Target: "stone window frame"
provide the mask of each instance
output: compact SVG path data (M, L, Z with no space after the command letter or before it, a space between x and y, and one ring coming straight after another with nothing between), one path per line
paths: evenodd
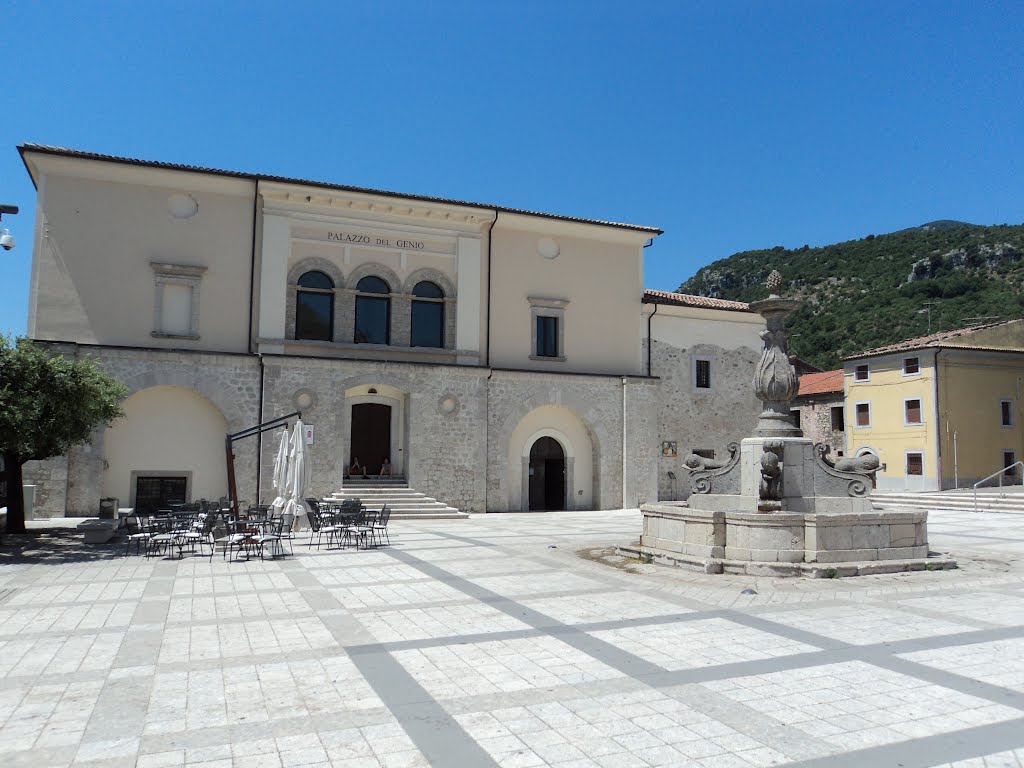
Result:
M411 346L411 322L412 302L419 299L413 296L413 290L418 283L426 281L436 283L444 293L443 348L417 347L418 350L441 349L451 351L456 350L457 320L457 289L451 278L443 272L434 268L424 267L411 272L402 283L402 295L393 296L393 307L405 312L404 303L408 301L408 335L407 346ZM406 330L405 324L400 317L393 321L396 332L402 333Z
M200 304L200 286L203 276L208 268L204 266L179 264L163 262L149 262L154 272L155 287L153 329L150 336L157 338L196 340L200 338L198 328ZM164 301L164 289L167 284L176 285L183 285L191 289L191 297L189 332L185 334L164 331L162 313Z
M854 423L853 425L855 429L867 429L871 428L872 422L872 410L870 401L859 401L854 403ZM867 406L867 424L859 424L858 409L861 405Z
M571 301L567 299L559 299L529 296L527 300L530 306L530 328L531 350L529 359L537 361L560 362L565 362L567 358L565 352L565 309ZM537 317L554 317L557 322L557 356L546 356L538 355L537 344Z
M287 279L286 316L285 339L295 341L298 285L297 281L304 274L311 271L320 271L327 275L334 284L333 337L331 341L337 341L340 329L345 321L345 304L344 300L346 282L341 270L333 261L320 257L310 257L298 261L290 268Z
M387 347L409 347L408 314L403 306L409 299L400 291L403 282L394 270L381 262L363 262L348 273L346 280L348 287L345 291L344 312L344 324L336 323L335 330L341 341L347 344L356 344L355 339L356 299L361 294L356 288L360 280L368 276L380 278L389 286L390 294L364 294L368 296L388 297L389 301L388 336L389 343L385 346L358 342L358 346L376 349ZM401 316L404 312L405 318Z
M904 470L906 476L924 477L925 471L925 450L909 450L904 452L905 456ZM910 473L910 456L918 456L920 459L920 472Z
M802 409L799 407L795 408L790 408L790 415L797 429L802 429Z
M846 432L846 422L844 406L830 406L831 431L836 432ZM840 416L839 421L842 426L837 428L836 425L836 419L835 415L838 410Z
M357 282L353 283L354 307L352 331L350 335L352 343L374 347L393 346L392 328L393 324L395 287L385 279L375 274L365 275ZM359 308L359 302L361 298L373 301L385 301L386 315L384 324L385 338L383 343L366 341L361 342L355 337L358 330ZM387 293L381 293L369 291L359 291L358 283L370 278L380 280L388 289Z
M871 380L870 364L857 364L854 369L854 382L867 382ZM864 377L860 376L863 369Z
M1000 399L1000 423L1002 428L1011 428L1015 426L1015 422L1013 410L1013 400L1005 399Z
M714 356L706 355L694 355L692 359L691 372L691 383L692 391L696 393L704 393L713 391L717 365ZM707 362L708 386L704 387L698 386L698 362Z
M335 305L337 301L336 291L337 287L328 275L320 270L308 270L299 276L298 280L312 272L317 272L325 276L332 284L330 288L318 288L296 285L295 298L295 305L294 334L297 340L305 341L309 340L318 341L334 341L336 334L334 325L335 319ZM328 296L330 300L329 339L311 339L307 337L298 338L298 297L303 294L318 296Z
M903 369L902 376L918 376L921 374L920 359L917 355L913 357L908 357L903 359ZM908 369L910 361L913 361L914 367L915 369L911 371Z
M1013 449L1002 449L1003 472L1003 476L1009 478L1018 478L1018 468L1014 467L1013 469L1008 471L1009 468L1018 462L1016 451ZM1008 455L1013 460L1007 462Z
M193 478L193 474L192 470L130 470L130 480L128 505L133 508L136 506L136 498L138 479L142 477L165 478L169 477L173 478L180 477L184 477L186 488L186 504L192 499Z
M904 426L922 426L925 424L923 404L923 399L919 396L903 398L903 404ZM916 401L918 403L919 421L909 421L909 404Z

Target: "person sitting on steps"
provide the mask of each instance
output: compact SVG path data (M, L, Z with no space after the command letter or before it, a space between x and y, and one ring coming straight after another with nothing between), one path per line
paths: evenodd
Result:
M390 478L392 475L392 470L390 462L388 457L384 457L382 463L379 474L378 476L382 478L386 476Z
M357 457L353 457L352 463L349 469L349 473L350 477L361 475L367 479L366 468L360 464Z

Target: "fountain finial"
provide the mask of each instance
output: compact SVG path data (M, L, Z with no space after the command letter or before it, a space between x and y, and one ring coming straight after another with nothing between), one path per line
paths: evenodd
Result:
M766 286L769 290L770 296L775 297L779 296L779 291L783 283L781 273L777 270L773 269L766 280Z

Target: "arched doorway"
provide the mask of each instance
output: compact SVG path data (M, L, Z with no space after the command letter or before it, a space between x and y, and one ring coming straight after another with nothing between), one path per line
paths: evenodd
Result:
M530 450L529 467L529 510L561 510L565 508L566 495L565 490L565 453L558 441L551 437L545 436L535 441Z
M106 430L104 438L104 471L102 491L104 496L118 498L122 505L160 507L173 502L187 502L199 498L216 499L227 493L227 477L224 453L224 436L228 431L228 422L218 408L200 392L180 386L160 385L138 391L122 403L125 415Z
M351 456L353 460L357 458L366 469L368 475L379 475L383 459L387 457L395 464L391 456L391 433L392 407L384 404L368 402L353 404L351 414Z

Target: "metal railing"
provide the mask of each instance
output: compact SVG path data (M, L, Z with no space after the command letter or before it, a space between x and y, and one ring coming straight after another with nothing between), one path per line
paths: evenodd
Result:
M999 478L999 488L1003 486L1002 479L1009 471L1014 469L1019 466L1024 468L1024 461L1018 461L1013 464L1006 467L984 478L973 485L974 507L974 511L978 513L978 496L977 491L979 486L996 477Z

